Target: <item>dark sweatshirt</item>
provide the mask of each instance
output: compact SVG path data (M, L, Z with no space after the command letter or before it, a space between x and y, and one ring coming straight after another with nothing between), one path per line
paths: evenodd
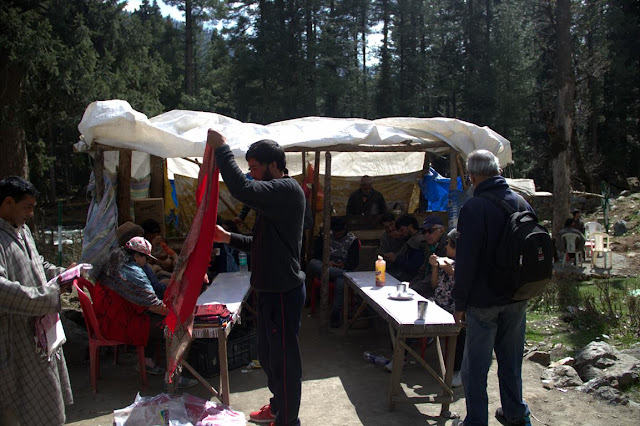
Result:
M460 211L457 228L460 233L456 245L455 285L452 292L456 311L466 311L468 306L483 308L508 304L514 302L509 295L499 293L489 284L489 266L496 257L496 249L508 217L506 211L488 199L478 196L481 192L489 192L504 200L515 209L533 211L530 205L510 189L505 179L501 176L494 176L483 181L474 189L474 197L466 201Z
M305 198L302 189L294 179L287 177L265 181L249 180L236 164L234 157L228 145L224 145L215 151L217 165L230 192L235 198L256 211L256 219L253 237L232 233L230 246L251 253L251 285L255 290L269 292L285 292L304 284L304 274L300 268L300 253L302 244L303 222L305 207Z

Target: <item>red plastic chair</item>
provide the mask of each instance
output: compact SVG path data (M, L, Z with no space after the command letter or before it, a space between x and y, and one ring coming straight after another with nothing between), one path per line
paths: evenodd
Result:
M311 298L310 302L311 304L311 308L310 312L312 316L315 312L316 300L316 296L321 287L321 279L316 277L312 280ZM331 306L333 301L335 288L335 284L333 281L329 281L329 306Z
M84 278L79 278L73 281L73 285L77 292L86 325L89 338L90 369L91 371L91 385L93 393L97 393L97 379L100 370L99 351L101 346L114 346L115 354L114 364L117 360L117 346L126 344L123 342L105 339L101 334L99 325L94 311L92 302L84 292L82 287L87 288L90 294L93 294L93 284ZM136 346L140 370L142 390L147 389L147 380L145 360L144 345Z

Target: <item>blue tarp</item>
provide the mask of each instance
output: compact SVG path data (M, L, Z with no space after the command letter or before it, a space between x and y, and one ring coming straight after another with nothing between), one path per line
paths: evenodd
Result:
M430 168L429 173L424 175L423 179L419 181L419 185L422 191L423 195L427 201L427 211L448 211L449 192L450 178L445 178L432 168ZM457 188L461 193L463 190L461 178L457 177Z

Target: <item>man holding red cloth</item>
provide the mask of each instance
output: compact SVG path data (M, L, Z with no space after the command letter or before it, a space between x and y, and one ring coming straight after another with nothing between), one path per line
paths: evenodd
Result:
M261 365L267 376L268 386L273 395L269 403L250 415L251 421L275 425L301 425L298 417L301 394L302 366L298 338L302 310L306 296L304 283L305 278L300 266L305 198L302 189L295 180L283 174L286 164L284 151L275 141L262 140L252 144L246 154L252 180L248 179L237 165L223 135L210 129L208 133L207 143L215 150L216 163L231 194L238 200L255 210L257 214L253 236L231 233L218 226L214 237L214 241L226 243L242 251L250 251L251 285L258 295L258 354Z

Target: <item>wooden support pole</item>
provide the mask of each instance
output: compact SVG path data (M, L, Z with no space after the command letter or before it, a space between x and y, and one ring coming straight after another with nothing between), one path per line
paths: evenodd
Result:
M164 198L164 170L163 166L165 160L162 158L154 155L150 155L150 177L149 198Z
M319 184L320 155L320 151L315 151L314 170L313 184L311 204L312 218L312 222L314 228L315 226L316 212L317 196Z
M118 210L118 224L120 225L127 221L131 221L131 215L130 211L131 203L130 193L131 189L130 187L131 179L131 166L132 150L121 150L119 153L118 180L117 202Z
M451 148L449 152L450 177L450 190L455 190L457 187L457 183L458 171L456 158L457 156L457 152L455 149Z
M329 266L330 250L330 231L331 209L331 153L327 151L325 155L326 160L325 167L324 198L323 213L323 248L322 269L320 313L321 311L320 332L328 332L330 308L328 309Z
M96 202L98 203L101 201L104 194L104 151L101 149L96 149L94 156L93 172L94 174L95 184Z
M460 154L459 153L456 155L456 159L458 167L458 173L461 177L462 185L464 190L466 191L468 187L465 176L465 169L462 162Z

